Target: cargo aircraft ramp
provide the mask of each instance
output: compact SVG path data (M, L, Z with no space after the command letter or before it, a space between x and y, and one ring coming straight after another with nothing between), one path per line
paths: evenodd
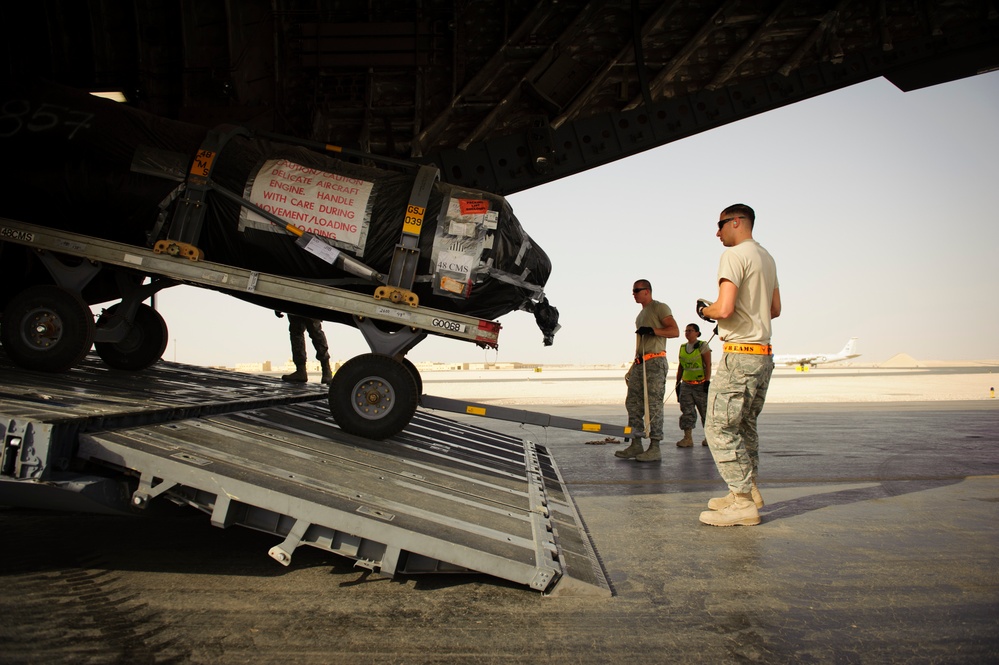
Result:
M268 554L282 565L290 565L297 546L309 545L353 559L357 565L386 575L472 571L487 574L551 595L611 595L610 586L554 460L544 446L438 416L421 409L401 433L380 442L344 433L329 419L325 391L317 386L290 386L271 378L162 362L140 373L109 370L92 356L67 374L55 375L18 369L0 352L0 431L4 438L0 487L0 503L33 507L142 513L163 500L191 506L208 514L213 525L224 528L241 525L277 536Z

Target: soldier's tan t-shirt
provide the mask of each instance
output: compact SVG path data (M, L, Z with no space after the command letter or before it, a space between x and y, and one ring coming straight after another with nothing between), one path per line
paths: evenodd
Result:
M641 311L636 318L636 329L645 326L656 328L663 328L663 319L673 316L670 307L661 302L652 299ZM646 335L639 343L638 351L642 354L665 352L667 340L665 337Z
M740 343L770 344L772 331L770 311L774 290L779 287L775 260L756 240L748 239L722 253L718 273L719 283L723 278L731 281L738 289L733 316L718 322L720 338L725 342Z

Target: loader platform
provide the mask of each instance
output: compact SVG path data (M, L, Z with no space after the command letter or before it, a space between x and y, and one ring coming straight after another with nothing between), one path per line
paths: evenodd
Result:
M586 594L610 596L609 584L556 464L544 446L419 410L404 431L381 442L341 432L330 416L324 386L291 386L275 378L162 362L138 373L109 370L92 356L66 374L56 375L17 369L0 350L0 433L3 439L0 503L20 506L143 514L156 502L169 501L202 510L217 527L243 526L276 535L268 554L277 562L288 566L298 545L317 547L353 559L357 565L386 575L475 571L507 580L549 595Z

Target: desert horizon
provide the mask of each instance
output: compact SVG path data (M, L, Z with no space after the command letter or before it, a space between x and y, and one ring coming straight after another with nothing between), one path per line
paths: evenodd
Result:
M922 360L917 366L892 366L855 363L817 366L808 371L797 371L793 368L777 368L772 378L767 403L928 402L994 400L995 388L999 386L999 361L930 363ZM458 369L427 371L420 368L423 393L467 401L530 408L540 405L600 405L623 404L626 392L624 378L627 365L616 366L584 367L579 366ZM677 405L671 380L667 385L666 405ZM320 375L318 367L310 370L310 383L318 383ZM275 370L261 373L277 378L283 372ZM671 364L671 378L676 368Z

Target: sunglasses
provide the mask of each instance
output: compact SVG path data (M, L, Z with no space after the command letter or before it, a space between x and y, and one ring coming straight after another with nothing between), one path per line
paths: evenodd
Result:
M647 290L647 288L633 288L633 294L635 294L645 290Z
M725 224L735 219L741 218L741 216L734 216L728 218L722 219L718 221L718 229L721 230Z

